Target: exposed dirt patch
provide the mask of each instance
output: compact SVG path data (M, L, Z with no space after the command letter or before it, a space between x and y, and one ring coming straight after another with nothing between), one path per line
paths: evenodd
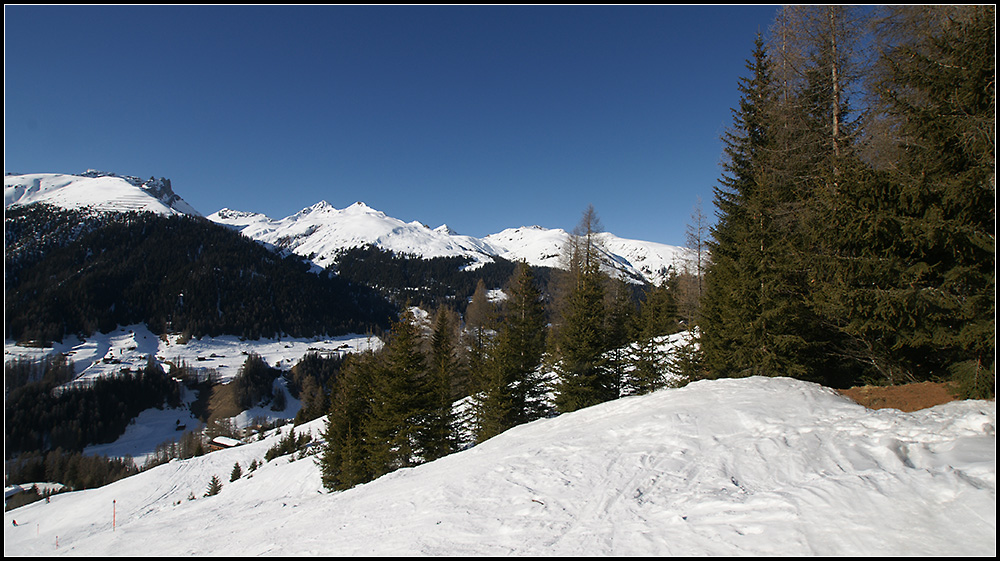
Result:
M956 399L953 394L954 388L952 383L923 382L896 386L862 386L838 391L849 398L862 405L871 409L893 408L906 412L910 412L949 402Z

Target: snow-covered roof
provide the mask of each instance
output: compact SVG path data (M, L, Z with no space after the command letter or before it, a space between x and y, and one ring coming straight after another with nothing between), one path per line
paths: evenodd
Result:
M238 440L228 437L222 436L218 436L213 438L211 442L218 445L225 447L233 447L242 444L242 442Z

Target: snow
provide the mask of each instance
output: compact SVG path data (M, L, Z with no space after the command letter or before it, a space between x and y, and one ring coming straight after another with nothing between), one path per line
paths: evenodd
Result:
M214 222L230 227L271 248L296 254L312 261L319 271L333 264L343 250L371 245L400 254L424 257L464 257L472 260L466 269L474 269L492 262L497 257L513 261L522 260L533 266L562 267L560 256L569 236L565 230L537 226L513 228L481 238L458 234L445 224L433 229L417 221L405 222L358 202L339 210L324 200L285 218L276 220L262 214L224 208L207 217ZM134 177L121 177L91 170L84 175L43 173L4 175L5 208L43 202L66 208L99 211L148 211L166 215L181 214L202 215L170 190L164 194L159 183L147 184ZM676 272L689 266L690 252L684 248L652 242L620 238L609 233L602 233L601 237L608 251L608 259L626 278L661 283L670 267Z
M127 428L124 434L112 443L87 446L82 452L87 455L111 457L131 457L139 468L155 455L157 445L179 441L184 431L195 431L203 426L190 410L191 404L197 397L196 393L182 387L182 407L175 409L166 408L162 409L152 408L141 412Z
M401 470L347 491L326 493L313 458L278 457L249 475L246 467L282 438L279 434L193 459L177 460L98 489L66 493L5 513L4 555L567 555L844 555L996 555L995 401L959 401L912 413L866 409L824 387L792 379L758 377L700 382L612 402L516 427L482 444L419 467ZM220 494L202 497L213 474L224 482ZM323 419L296 428L319 437ZM235 461L243 467L244 477L228 482Z
M184 342L179 334L170 334L161 339L142 324L120 327L109 333L97 333L86 339L71 337L51 347L30 347L17 345L12 339L4 342L4 363L20 359L36 361L47 356L61 353L74 363L76 378L68 384L84 384L101 377L117 373L123 369L140 370L146 366L148 356L153 356L169 374L173 365L184 364L200 372L202 376L211 373L219 383L228 383L235 377L250 353L256 353L271 366L287 372L309 352L317 352L324 355L351 353L379 349L383 343L377 337L366 335L351 335L331 337L242 340L235 336L205 337ZM182 387L182 407L178 409L150 409L142 412L119 439L112 443L89 446L83 451L87 454L120 457L131 456L140 466L156 452L157 445L178 439L181 435L176 426L183 425L190 431L202 427L189 408L198 395ZM269 405L251 408L233 419L237 427L246 427L256 419L292 420L302 404L291 396L280 377L275 383L286 393L286 408L281 411L273 411Z
M481 239L456 233L445 225L432 229L418 222L406 223L359 202L339 211L324 200L291 216L278 220L263 215L225 208L207 217L212 221L234 228L248 237L266 245L285 250L309 259L318 266L324 268L334 264L342 250L371 245L400 254L415 255L426 258L443 257L467 257L473 261L466 268L474 269L492 261L495 256L515 262L522 260L533 266L563 267L560 256L570 235L564 230L543 228L539 226L511 228ZM688 249L663 244L620 238L609 233L602 233L601 237L608 251L608 260L629 277L660 283L669 267L676 272L684 269L690 259Z
M182 199L166 202L155 197L121 177L107 175L92 177L62 174L40 173L19 175L4 175L4 207L37 203L47 203L70 209L89 209L97 211L146 211L166 215L185 214L200 216L198 212Z
M176 460L98 489L68 492L5 513L4 555L566 555L839 555L996 555L996 476L995 401L959 401L912 413L867 409L822 386L791 379L755 377L701 382L620 400L516 427L480 445L424 465L398 471L347 491L329 493L323 488L315 457L274 459L250 474L247 467L281 439L281 433L192 459ZM225 209L210 217L255 239L328 264L340 249L371 243L392 251L426 256L471 255L478 265L496 256L556 267L567 232L536 227L515 228L481 239L394 219L360 202L340 211L323 201L283 220ZM230 382L251 351L271 365L286 371L308 352L341 353L380 348L379 339L360 335L310 339L288 338L245 341L229 336L182 341L176 334L160 339L141 324L81 339L70 338L50 348L24 347L5 341L5 361L63 353L74 362L78 383L125 369L141 369L150 355L168 367L181 361ZM5 207L43 201L67 207L175 213L187 203L168 205L121 178L36 174L5 177ZM85 453L134 457L139 464L164 441L178 438L177 425L197 428L189 409L194 396L185 390L180 408L144 410L115 443L87 448ZM655 281L666 267L681 268L689 257L682 248L603 235L606 249L621 267ZM284 413L257 407L235 419L241 427L255 416L291 418L300 406L291 397ZM212 475L225 482L218 496L203 497ZM321 438L323 418L295 428ZM243 466L243 478L228 482L235 462Z
M162 338L152 333L144 323L119 327L110 333L96 333L85 340L71 336L51 347L36 347L22 346L11 340L5 341L4 354L5 363L20 358L35 360L58 353L65 354L74 364L78 383L118 372L123 369L137 370L145 367L148 356L153 355L169 373L172 364L184 363L190 367L203 370L213 370L219 382L227 383L234 378L250 353L256 353L271 366L283 370L288 370L308 352L318 352L323 354L356 352L381 348L381 341L372 335L348 335L332 337L294 338L247 340L234 336L203 337L184 341L180 334L170 334Z
M493 251L481 241L473 237L454 234L447 229L432 229L418 222L406 222L389 216L358 201L345 209L336 209L324 200L295 214L280 220L275 220L263 215L223 209L209 216L209 220L235 228L251 239L309 258L317 265L324 268L333 264L342 250L372 245L401 254L429 257L471 257L478 263L489 262Z

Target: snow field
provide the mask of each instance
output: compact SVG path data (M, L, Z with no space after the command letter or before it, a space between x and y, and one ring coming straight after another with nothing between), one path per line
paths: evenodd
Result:
M247 477L245 469L281 436L192 459L172 462L99 489L69 493L5 513L4 555L782 555L996 555L995 401L956 402L913 413L865 409L825 387L785 378L750 378L696 382L680 389L666 389L519 426L477 446L416 468L403 469L347 491L328 493L322 487L318 466L310 459L277 458ZM224 482L219 496L202 497L213 473ZM236 460L244 467L244 478L229 484L229 474ZM320 434L322 418L296 429ZM111 531L112 500L117 500L117 527Z

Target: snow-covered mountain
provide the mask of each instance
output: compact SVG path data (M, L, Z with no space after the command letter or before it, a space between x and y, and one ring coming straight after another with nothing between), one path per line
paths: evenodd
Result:
M48 203L62 208L125 212L130 211L147 211L166 215L181 214L201 216L199 212L173 192L169 180L152 178L145 180L130 176L123 176L92 170L80 175L43 173L31 174L9 174L4 177L5 208L36 203Z
M560 267L560 255L569 235L565 230L532 226L513 228L481 238L458 234L445 225L433 229L417 221L405 222L358 202L343 209L336 209L325 200L285 218L273 219L265 215L224 208L208 216L211 221L237 229L248 237L268 246L307 258L323 269L332 264L342 250L370 245L397 253L427 258L440 257L465 257L471 259L470 269L492 262L497 257L509 260L523 260L534 266ZM167 215L180 214L203 216L174 192L168 179L143 179L91 170L79 175L41 173L4 175L5 208L42 202L65 208L101 211L149 211ZM607 262L625 278L660 283L668 270L683 271L690 263L690 252L684 248L660 243L620 238L610 233L601 233L600 237L607 254Z
M481 239L456 233L445 225L433 229L419 222L405 222L358 202L344 209L337 209L323 201L283 219L273 219L261 214L243 212L226 208L208 216L209 220L238 229L245 235L260 242L310 259L322 268L332 264L341 250L370 245L401 254L415 255L423 258L446 257L466 257L472 259L469 269L491 262L496 257L512 260L523 260L534 266L559 267L562 250L570 235L564 230L533 226L508 229ZM599 235L608 255L608 261L627 278L661 282L668 269L683 270L689 258L689 252L684 248L652 242L624 239L605 232Z
M207 217L214 222L236 228L251 239L310 259L323 268L333 263L341 250L372 245L401 254L414 255L427 258L465 256L472 257L476 263L489 262L489 256L497 253L485 243L473 237L454 234L446 228L432 229L418 222L407 223L358 202L344 209L336 209L324 200L284 219L276 220L261 214L223 209Z
M247 467L283 438L279 433L188 460L175 460L101 488L65 493L4 513L4 556L202 556L206 555L341 556L365 555L534 556L996 556L996 401L958 401L912 413L867 409L822 386L786 378L756 377L695 382L687 386L619 400L515 427L477 446L414 468L402 469L344 492L326 493L315 457L279 456L248 474ZM325 422L322 418L295 428L319 439ZM224 483L218 495L203 496L213 475ZM238 462L244 474L232 482L229 476Z

